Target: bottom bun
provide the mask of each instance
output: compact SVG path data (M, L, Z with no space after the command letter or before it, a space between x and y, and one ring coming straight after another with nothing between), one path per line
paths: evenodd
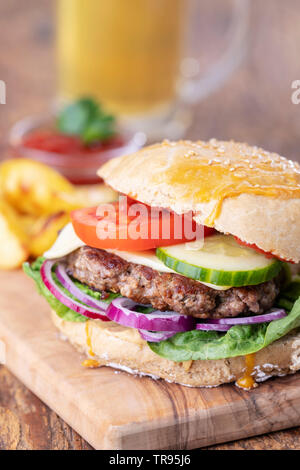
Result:
M77 350L86 355L97 362L99 366L108 366L134 374L151 376L156 379L161 378L167 381L193 387L212 387L238 380L245 371L245 357L241 356L237 357L217 360L201 360L181 362L175 362L161 357L152 352L145 341L141 338L137 330L124 327L113 322L103 322L99 320L89 320L85 322L68 322L61 319L52 310L52 318L55 325ZM265 380L273 376L281 376L294 373L300 369L300 330L294 330L293 332L278 340L255 354L255 364L252 375L257 382Z

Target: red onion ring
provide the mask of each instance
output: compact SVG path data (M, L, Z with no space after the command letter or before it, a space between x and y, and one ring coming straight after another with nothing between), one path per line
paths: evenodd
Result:
M212 331L210 330L217 331L227 331L233 326L231 325L224 325L209 323L197 323L196 328L197 330Z
M263 323L281 319L288 315L284 309L273 309L264 314L247 317L224 318L220 319L206 319L207 324L227 325L231 325L231 326L240 324L241 325L245 325Z
M65 288L75 297L80 301L84 303L89 306L105 311L109 305L102 301L95 299L82 291L77 287L67 273L64 266L59 263L55 271L57 277L60 282L63 286Z
M133 310L134 307L139 306L144 306L124 297L120 297L113 300L109 306L106 312L109 319L124 326L139 329L151 331L156 331L160 332L165 331L172 332L180 332L192 330L195 326L195 320L192 316L181 315L175 312L165 312L157 311L147 314L137 312Z
M43 264L41 268L41 276L44 283L48 290L63 304L72 310L88 318L95 319L99 319L103 321L109 321L103 310L97 309L88 308L85 306L67 296L57 285L54 281L52 275L52 268L55 263L55 261L46 260Z
M158 342L163 341L168 339L176 334L176 332L171 332L167 331L161 332L153 332L146 330L141 330L140 328L139 332L141 337L145 340L151 342Z

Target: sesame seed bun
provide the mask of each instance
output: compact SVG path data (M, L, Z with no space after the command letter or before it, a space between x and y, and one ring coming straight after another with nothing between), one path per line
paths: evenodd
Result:
M117 191L146 204L169 209L179 214L194 211L194 218L198 223L211 226L223 233L231 234L248 243L255 244L263 250L286 260L296 262L300 262L300 168L298 164L278 155L259 148L231 141L227 142L212 139L208 142L198 141L165 142L142 149L136 153L112 159L99 169L98 174L110 186Z

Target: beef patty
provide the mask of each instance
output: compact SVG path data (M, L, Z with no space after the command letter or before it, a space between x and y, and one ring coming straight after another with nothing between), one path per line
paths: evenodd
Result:
M279 291L278 281L272 280L255 286L235 287L222 291L213 289L187 277L178 274L159 272L143 265L135 264L127 261L114 254L102 250L85 246L66 256L65 261L68 273L78 280L99 291L110 291L118 293L139 303L152 305L155 309L164 310L173 310L179 313L193 316L199 318L214 318L233 317L248 314L260 314L272 306Z

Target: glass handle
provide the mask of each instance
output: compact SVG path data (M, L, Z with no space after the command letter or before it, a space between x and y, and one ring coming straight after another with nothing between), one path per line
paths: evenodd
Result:
M192 104L204 98L221 87L232 74L237 67L241 62L245 55L248 35L249 17L249 0L235 0L235 5L233 10L233 14L231 40L227 49L221 57L209 70L204 76L184 80L180 93L181 99L188 104ZM188 58L184 61L191 61L188 65L193 68L193 62L196 66L199 62L194 58Z

